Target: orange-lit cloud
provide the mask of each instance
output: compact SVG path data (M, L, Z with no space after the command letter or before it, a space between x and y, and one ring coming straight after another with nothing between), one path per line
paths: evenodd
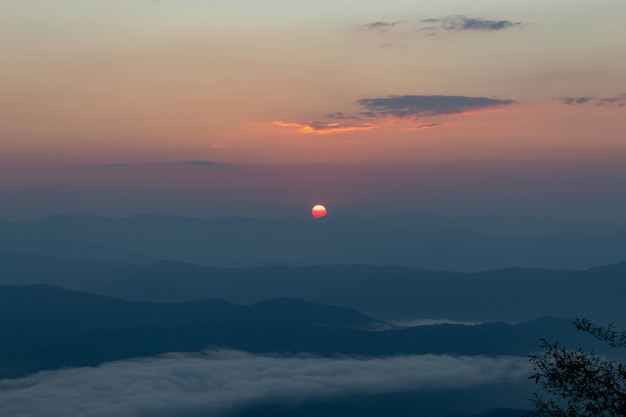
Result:
M273 121L272 124L281 127L292 127L297 128L298 132L303 133L328 134L355 131L371 130L377 127L377 126L370 123L365 123L357 125L346 125L335 122L331 123L313 122L300 123L296 122L291 122Z
M394 125L400 123L414 122L421 119L447 115L474 113L487 109L492 109L516 103L512 100L508 100L480 97L430 95L403 95L360 99L355 102L364 110L357 113L350 113L339 111L324 115L328 119L340 120L333 122L325 122L311 121L303 123L293 122L273 121L272 124L276 126L297 128L299 133L309 133L326 134L353 131L371 130L377 127L381 123ZM410 127L405 130L419 130L444 126L448 123L432 122ZM377 124L371 123L375 120Z
M406 130L415 131L430 129L448 126L449 126L453 125L449 123L430 123L428 124L422 124L415 126L407 128Z

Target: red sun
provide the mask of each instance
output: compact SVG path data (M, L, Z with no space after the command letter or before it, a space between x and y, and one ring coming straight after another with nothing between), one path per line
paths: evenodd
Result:
M327 209L322 205L316 205L312 208L311 212L313 217L318 218L320 218L326 216L327 212Z

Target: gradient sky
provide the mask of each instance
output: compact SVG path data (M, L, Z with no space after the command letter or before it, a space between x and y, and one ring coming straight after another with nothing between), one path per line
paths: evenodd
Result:
M624 0L467 0L418 1L318 0L314 2L287 0L0 0L0 218L31 219L57 212L124 216L142 212L199 216L232 215L260 216L305 215L314 203L324 202L330 210L370 214L418 209L456 214L490 214L626 221L626 29Z

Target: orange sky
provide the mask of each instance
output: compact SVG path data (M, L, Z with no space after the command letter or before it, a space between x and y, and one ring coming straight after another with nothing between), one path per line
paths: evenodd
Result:
M626 146L626 98L623 83L626 61L626 32L620 17L626 15L626 2L605 0L593 3L581 0L563 1L473 1L448 0L421 4L397 0L375 2L322 0L311 4L281 0L255 1L137 0L101 2L52 0L44 2L0 2L0 186L71 184L92 181L114 187L125 182L152 188L163 182L162 178L184 178L193 184L206 178L185 168L188 161L206 161L243 170L247 167L305 166L388 167L388 178L403 174L394 165L481 164L492 167L509 160L542 161L568 166L573 160L617 158ZM74 173L75 166L114 167L121 164L135 167L119 175ZM219 176L234 191L248 192L253 185L234 170ZM326 179L314 188L325 189L333 179ZM284 203L298 199L289 194L282 197Z

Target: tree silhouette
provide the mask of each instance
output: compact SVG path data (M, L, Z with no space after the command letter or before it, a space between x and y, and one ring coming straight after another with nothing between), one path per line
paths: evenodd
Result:
M550 343L542 339L543 354L530 356L530 360L534 366L534 373L531 377L541 388L545 397L539 392L535 392L531 401L534 407L531 416L572 417L593 417L626 416L626 367L621 363L581 349L573 350L562 347L557 343ZM588 320L577 318L574 323L578 330L584 331L605 342L612 348L626 348L626 331L617 332L613 324L606 327L597 326Z

